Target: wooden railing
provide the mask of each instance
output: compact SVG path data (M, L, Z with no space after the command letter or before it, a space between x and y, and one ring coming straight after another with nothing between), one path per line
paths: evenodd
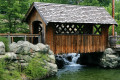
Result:
M41 34L30 34L18 33L12 34L14 33L6 33L4 34L0 34L0 36L5 37L7 37L9 41L9 44L13 42L14 41L14 37L23 37L26 42L28 36L30 38L37 37L38 37L38 43L42 42L41 41Z

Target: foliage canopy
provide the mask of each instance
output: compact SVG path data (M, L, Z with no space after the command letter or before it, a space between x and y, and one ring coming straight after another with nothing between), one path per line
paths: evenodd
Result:
M29 32L28 25L26 23L22 23L22 19L24 18L25 14L30 6L33 2L45 2L54 3L69 4L85 5L89 6L87 5L92 6L100 6L105 7L108 12L112 15L112 0L0 0L0 26L1 30L0 28L0 33L8 33L6 32L15 33L27 33ZM120 0L115 0L115 18L118 23L119 27L120 25L120 11L119 13L120 9L119 4L120 4ZM120 34L119 29L119 28L114 29L119 33L117 34ZM111 33L111 26L110 28L110 35Z

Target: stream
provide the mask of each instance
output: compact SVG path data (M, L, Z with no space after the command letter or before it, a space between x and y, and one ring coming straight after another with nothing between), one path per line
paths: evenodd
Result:
M77 59L80 57L80 54L76 55L76 53L72 53L67 55L72 55L72 60L71 62L64 58L64 60L66 63L65 67L63 69L59 69L56 75L57 76L50 77L46 79L43 80L120 80L120 70L119 68L115 69L104 69L100 67L96 66L83 66L79 64L76 64Z

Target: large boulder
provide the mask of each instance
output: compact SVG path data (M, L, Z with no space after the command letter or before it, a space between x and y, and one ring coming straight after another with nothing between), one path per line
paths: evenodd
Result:
M36 45L34 45L30 43L30 47L32 51L33 49L33 52L40 52L40 48Z
M3 42L0 42L0 55L6 54L5 53L5 46Z
M38 43L37 45L33 45L33 44L27 41L18 41L17 43L13 42L14 43L10 44L10 51L16 53L21 53L26 55L27 54L36 52L49 53L47 52L51 53L53 52L49 52L50 47L47 45L41 44L43 43Z
M24 43L19 42L17 43L19 48L18 49L16 52L17 53L26 54L28 54L34 51L32 50L29 42L27 41L22 42ZM19 43L20 43L20 44L19 45Z
M101 61L100 64L102 67L107 68L107 67L110 68L114 68L118 66L119 61L117 60L119 60L119 56L116 55L114 50L110 49L112 48L107 48L104 52L104 53L101 59L99 60Z
M72 62L72 60L73 56L71 55L67 55L66 58L68 61Z
M51 50L49 50L48 54L50 55L54 55L54 52Z
M110 54L108 55L112 54L111 55L115 53L116 52L112 49L110 48L106 48L108 49L105 49L104 54Z
M58 69L60 69L64 67L65 63L65 62L62 56L58 55L55 56L57 67L58 65Z
M45 45L41 43L38 43L37 45L42 53L48 53L50 48L49 45Z
M49 72L49 75L55 75L57 72L57 65L53 63L46 62L47 66L45 66Z
M13 52L8 52L5 54L5 58L11 60L13 60L17 59L17 55Z
M14 42L12 44L11 43L9 47L10 51L11 52L17 53L16 52L18 48L18 44Z
M52 63L55 63L55 56L53 55L48 55L49 60L48 61Z
M10 44L10 51L16 53L26 54L31 53L37 51L38 51L38 47L37 47L29 42L27 41L18 41L17 43L13 42L14 43Z
M29 55L25 55L22 57L23 59L24 60L27 62L28 62L32 59Z
M30 48L31 50L35 52L36 51L40 51L40 48L38 46L31 43L27 41L18 41L17 44L21 46L25 46Z

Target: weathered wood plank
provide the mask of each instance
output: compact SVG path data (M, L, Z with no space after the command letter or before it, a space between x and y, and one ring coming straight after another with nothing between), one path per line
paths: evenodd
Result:
M106 28L102 28L102 34L100 35L57 35L53 36L57 38L53 38L56 39L53 41L55 41L54 43L56 44L51 43L52 39L50 42L48 41L51 47L52 46L56 45L55 48L56 46L56 51L54 51L58 54L59 53L74 53L72 52L79 53L77 52L84 53L99 52L100 52L104 51L107 45L107 38L106 38L108 35L106 33L108 32L104 30L108 30L108 28L104 29ZM106 34L106 35L102 35L105 34ZM49 36L48 38L50 38Z
M59 53L73 53L71 52L79 53L77 52L83 53L98 52L100 52L104 50L105 48L106 43L105 45L105 42L107 41L102 41L106 39L104 38L106 37L102 36L97 35L99 36L85 35L86 36L82 35L77 35L73 36L67 35L61 36L63 35L55 35L56 39L55 37L56 51L54 52ZM49 43L52 47L52 43L50 42Z

